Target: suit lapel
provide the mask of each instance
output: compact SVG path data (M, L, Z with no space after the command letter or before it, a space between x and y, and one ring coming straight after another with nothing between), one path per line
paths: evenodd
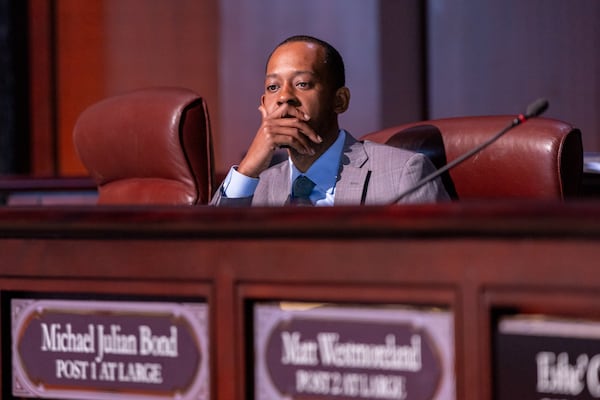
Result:
M351 204L353 205L360 204L365 190L369 172L368 168L363 168L364 164L368 160L368 156L364 149L364 145L347 133L340 165L340 177L336 185L334 204L339 205Z

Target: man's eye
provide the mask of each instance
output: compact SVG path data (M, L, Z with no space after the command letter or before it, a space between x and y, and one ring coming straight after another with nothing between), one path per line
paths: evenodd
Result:
M297 84L297 88L298 87L303 89L311 87L309 86L311 85L307 82L298 82Z
M267 85L266 90L269 92L273 92L277 90L278 86L274 84L270 85Z

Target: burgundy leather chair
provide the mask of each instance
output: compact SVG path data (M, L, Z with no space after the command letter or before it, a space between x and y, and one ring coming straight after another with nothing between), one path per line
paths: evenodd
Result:
M581 132L563 121L535 117L516 127L480 152L442 175L443 182L452 198L457 199L515 198L530 199L564 199L577 196L581 185L583 170L583 154ZM481 116L452 118L424 121L391 127L365 135L360 139L389 144L426 154L438 168L466 153L491 138L509 124L516 116Z
M108 98L89 107L80 115L74 129L74 141L78 154L98 186L98 204L160 204L183 205L206 204L211 197L214 183L213 148L208 110L204 99L190 90L178 88L147 88Z

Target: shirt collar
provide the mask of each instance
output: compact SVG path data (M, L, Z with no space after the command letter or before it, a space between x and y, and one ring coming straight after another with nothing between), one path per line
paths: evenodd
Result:
M300 175L304 175L311 179L322 192L333 193L337 179L342 151L345 141L346 134L344 130L340 130L337 139L309 168L305 173L302 173L295 167L290 158L289 160L291 173L291 183Z

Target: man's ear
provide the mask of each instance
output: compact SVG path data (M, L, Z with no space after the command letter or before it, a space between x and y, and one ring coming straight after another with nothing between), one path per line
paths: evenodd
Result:
M350 96L350 90L346 87L342 87L337 90L335 96L335 102L334 111L338 114L342 114L347 110L349 106Z

